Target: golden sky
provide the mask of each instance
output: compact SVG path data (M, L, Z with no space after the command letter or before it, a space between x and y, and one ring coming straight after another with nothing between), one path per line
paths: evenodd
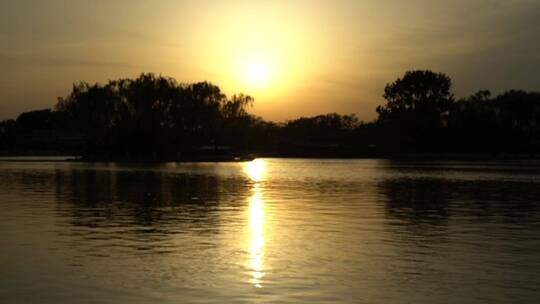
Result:
M134 77L143 72L152 72L173 77L182 82L209 81L219 85L227 95L243 92L252 95L256 101L252 112L267 119L282 120L330 112L355 113L363 120L375 118L375 107L383 101L381 97L385 83L392 81L410 69L429 69L446 73L453 78L457 95L464 96L481 89L492 89L495 93L512 88L540 90L540 0L455 0L451 1L413 0L408 1L388 0L234 1L146 0L0 0L0 119L16 117L22 111L51 107L59 96L67 96L73 83L78 81L101 82L122 77Z

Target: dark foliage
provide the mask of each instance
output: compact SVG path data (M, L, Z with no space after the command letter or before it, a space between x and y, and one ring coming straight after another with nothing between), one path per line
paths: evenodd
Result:
M449 116L449 123L448 127L450 140L448 148L456 151L481 152L533 153L540 153L540 93L533 92L517 91L512 90L492 98L489 91L481 91L468 98L460 100L452 105Z
M60 98L56 107L57 111L67 113L74 123L74 128L83 135L87 146L85 154L91 157L111 159L141 159L145 160L180 159L190 157L197 154L199 147L207 145L220 146L227 140L234 142L232 134L250 124L253 119L245 110L254 102L251 97L244 95L236 95L229 99L215 85L205 82L190 84L179 84L174 79L150 74L142 74L139 78L111 81L105 85L82 83L73 87L72 93L67 98Z
M303 117L283 123L268 122L247 112L253 101L251 97L241 94L229 98L216 86L207 82L188 84L177 83L175 79L143 73L139 78L110 81L106 85L82 83L75 85L67 97L59 99L55 110L43 110L23 113L17 119L0 122L0 153L9 154L35 153L42 151L83 154L89 159L112 160L175 160L196 159L204 155L209 157L245 155L252 152L258 155L330 157L388 156L412 153L479 153L483 154L512 153L532 155L540 152L540 93L520 91L509 91L494 97L487 91L481 91L467 98L456 100L451 92L451 79L446 75L429 71L410 71L394 82L386 85L383 95L387 102L377 108L378 118L370 123L360 122L355 115L342 115L333 113L311 117Z
M404 151L414 150L419 151L427 151L440 148L441 142L441 135L445 126L449 109L454 100L451 90L451 81L449 77L443 74L429 71L409 71L401 78L390 84L386 85L383 96L387 101L386 105L377 107L378 121L387 131L394 140L392 143L394 148Z

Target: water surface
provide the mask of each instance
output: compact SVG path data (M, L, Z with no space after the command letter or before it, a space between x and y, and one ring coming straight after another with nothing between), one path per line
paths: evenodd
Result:
M450 303L536 303L540 301L540 162L469 163L465 162L401 162L382 160L333 160L263 159L247 163L143 164L19 161L0 161L0 303Z

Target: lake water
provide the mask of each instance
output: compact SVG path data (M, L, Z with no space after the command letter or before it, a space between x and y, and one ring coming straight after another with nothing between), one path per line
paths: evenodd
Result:
M0 303L540 303L540 162L469 163L465 162L403 162L383 160L339 160L261 159L246 163L151 164L117 164L18 160L0 161Z

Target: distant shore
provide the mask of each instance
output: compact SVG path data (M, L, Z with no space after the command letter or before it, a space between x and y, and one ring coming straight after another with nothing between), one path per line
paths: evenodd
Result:
M12 161L33 162L40 161L63 162L67 161L88 162L140 163L160 163L177 162L181 163L198 162L242 162L251 161L257 158L281 158L304 159L383 159L409 161L503 161L526 160L540 160L540 154L495 153L420 153L386 154L382 153L362 154L337 154L333 155L323 154L291 154L269 153L250 154L241 156L197 156L178 158L114 158L79 156L75 155L49 154L33 154L0 154L0 161Z

